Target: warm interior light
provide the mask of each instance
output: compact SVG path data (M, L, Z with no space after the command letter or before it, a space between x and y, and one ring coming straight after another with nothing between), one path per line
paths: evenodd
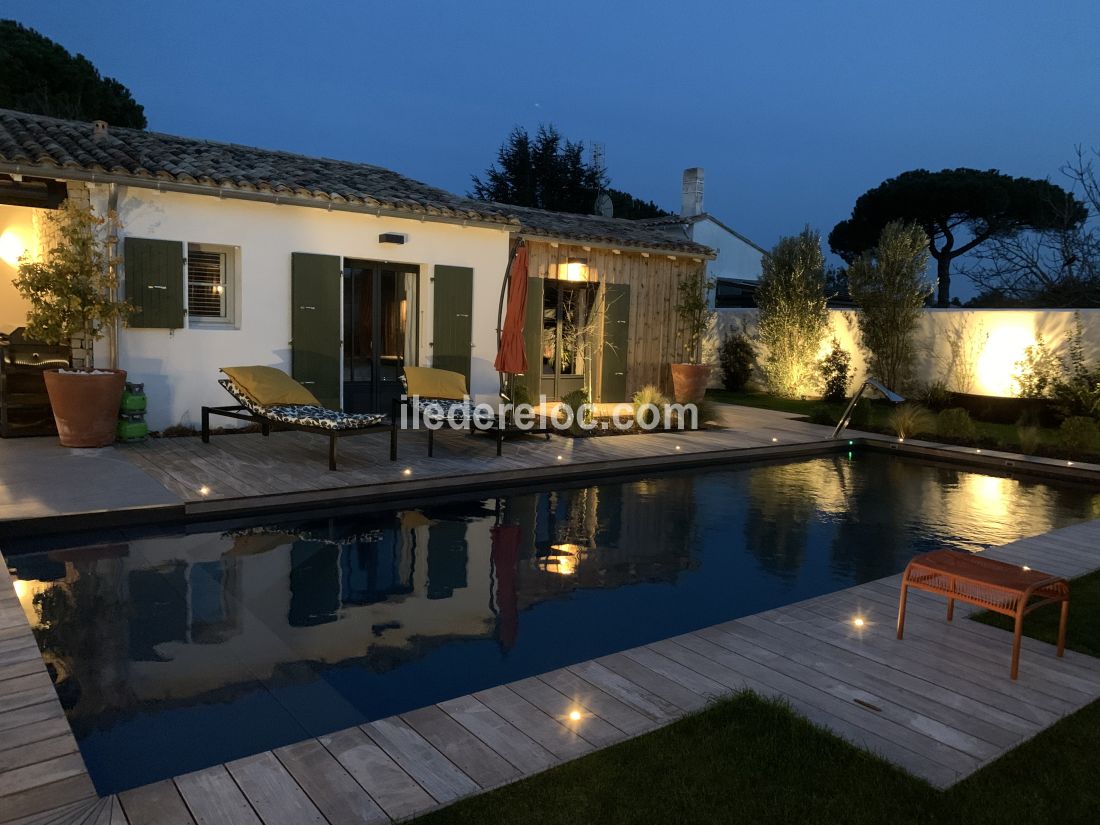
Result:
M574 722L579 721L583 717L579 710L575 710L570 711L569 715L569 719Z
M558 269L558 279L575 282L587 282L589 279L589 273L588 262L586 258L570 257L565 264L559 264Z
M17 267L20 259L26 252L26 245L21 236L12 229L6 229L0 236L0 260L2 260L10 266Z
M585 548L578 544L564 543L552 545L550 549L555 552L543 558L542 562L546 571L554 574L565 576L573 575L576 571L579 559Z

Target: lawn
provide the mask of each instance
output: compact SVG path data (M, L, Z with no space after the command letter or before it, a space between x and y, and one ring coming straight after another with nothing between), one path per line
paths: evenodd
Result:
M899 825L1026 822L1036 825L1094 822L1100 806L1100 784L1095 780L1100 761L1100 701L1089 705L944 793L805 721L778 702L743 693L650 734L601 751L526 780L462 802L416 820L417 825L494 825L498 823L705 823ZM1069 647L1094 654L1100 634L1100 573L1073 581ZM1043 638L1050 632L1049 619L1038 610L1024 627L1028 634Z
M708 390L707 397L717 402L788 412L814 419L816 423L836 423L843 411L847 402L825 402L819 399L790 399L759 392L718 390ZM973 419L976 437L966 445L1015 452L1022 451L1016 425ZM894 433L888 419L893 406L882 399L873 400L864 398L858 405L848 429L890 434ZM1052 457L1067 457L1066 450L1060 445L1059 430L1047 427L1039 430L1039 454ZM935 433L927 433L916 437L959 444L958 439L945 438ZM816 419L826 413L829 421ZM1069 456L1080 460L1080 454Z

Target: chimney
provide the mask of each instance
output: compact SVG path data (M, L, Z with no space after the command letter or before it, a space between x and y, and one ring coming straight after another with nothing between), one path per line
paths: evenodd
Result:
M107 137L108 131L108 123L103 120L95 120L92 124L93 128L92 135L93 140L98 141L102 140Z
M703 213L704 183L704 170L700 167L695 167L684 170L683 175L681 217L693 217Z

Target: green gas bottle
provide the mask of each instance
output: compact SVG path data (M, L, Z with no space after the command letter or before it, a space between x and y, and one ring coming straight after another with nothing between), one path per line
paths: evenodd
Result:
M147 399L144 391L144 387L143 383L126 382L125 389L122 398L120 409L120 413L126 414L145 413L147 406Z
M134 416L121 416L116 429L117 439L122 442L132 442L144 440L148 435L148 426L144 419L143 415L136 415Z

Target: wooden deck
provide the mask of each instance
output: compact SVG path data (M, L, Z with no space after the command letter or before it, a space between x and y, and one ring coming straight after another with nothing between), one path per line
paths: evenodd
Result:
M1070 652L1057 660L1051 646L1025 638L1019 681L1007 678L1012 634L967 620L961 604L954 624L944 623L944 601L920 592L911 593L905 641L894 640L899 575L547 673L104 798L95 798L13 593L5 588L0 600L5 637L30 665L5 664L0 672L1 726L7 725L0 751L0 821L118 825L236 823L252 825L378 823L406 818L524 777L664 725L742 688L786 699L797 712L942 789L959 781L1067 714L1100 697L1100 660ZM989 552L990 556L1074 577L1100 567L1100 520L1025 539ZM50 814L18 820L49 803ZM866 620L863 629L851 624L857 614Z

